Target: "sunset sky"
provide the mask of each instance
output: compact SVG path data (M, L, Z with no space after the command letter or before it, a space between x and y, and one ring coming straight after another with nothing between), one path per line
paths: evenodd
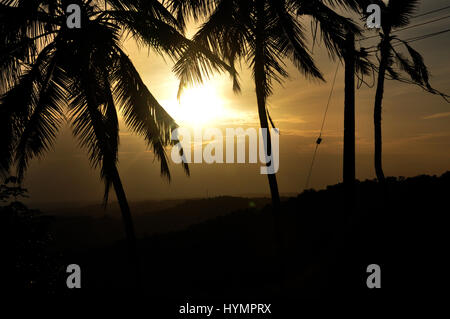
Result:
M412 176L420 174L440 174L450 169L450 105L440 97L426 93L420 87L388 81L385 86L385 94L383 106L384 158L385 175ZM191 177L185 176L180 165L171 163L172 180L171 184L160 178L159 165L152 153L148 151L142 138L132 135L122 124L120 138L119 169L129 200L180 198L225 195L269 195L267 176L259 174L260 164L191 164ZM236 96L232 90L232 83L227 75L218 75L201 86L187 89L179 104L177 98L178 80L171 71L173 63L153 54L148 55L146 47L139 50L130 39L125 46L147 86L159 101L181 126L192 127L218 127L223 129L237 127L259 127L253 81L250 72L244 62L240 71L242 93ZM315 60L328 82L308 81L289 64L290 77L283 86L275 85L273 95L269 100L269 110L275 123L280 130L280 168L277 174L281 195L301 192L304 187L337 62L330 61L324 47L319 45L314 48ZM102 201L103 185L99 177L99 172L90 167L86 151L79 148L70 130L67 124L61 131L54 150L41 160L33 160L25 183L34 202L59 201ZM319 188L342 181L342 151L344 88L344 72L341 64L321 143L311 179L311 187ZM362 86L356 93L356 131L357 179L374 178L373 157L373 109L375 89ZM435 37L412 43L413 47L422 53L432 75L431 82L434 88L450 94L450 32ZM438 22L399 32L398 36L404 39L447 29L450 18ZM423 1L419 13L447 6L448 0ZM413 24L423 22L450 14L448 10L412 20ZM360 44L368 48L376 42L365 41Z

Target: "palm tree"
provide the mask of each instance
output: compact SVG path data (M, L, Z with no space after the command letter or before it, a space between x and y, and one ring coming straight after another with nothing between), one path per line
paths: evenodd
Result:
M318 0L307 1L297 0L218 0L214 1L200 0L195 1L181 0L170 0L170 5L174 13L183 24L191 16L196 20L207 18L205 22L194 36L193 41L210 49L225 61L233 68L238 60L244 59L252 69L257 101L257 106L261 129L268 129L271 121L267 108L267 101L272 92L274 82L281 82L288 74L285 67L285 60L290 60L301 73L308 77L323 80L323 76L315 64L306 46L304 28L298 17L306 15L311 16L313 20L319 23L323 41L333 57L340 54L345 38L345 30L350 30L357 33L358 29L350 20L342 17ZM195 57L188 50L177 63L174 69L180 79L180 92L186 86L195 82L201 82L203 71ZM277 208L280 203L276 174L267 174L272 198L273 207ZM357 1L328 1L336 4L357 6ZM266 156L270 155L271 137L268 133ZM241 90L236 76L232 88L237 92Z
M429 82L429 73L422 56L405 41L392 34L397 29L407 26L410 22L411 16L417 10L420 0L390 0L387 4L383 1L378 1L382 13L381 20L382 33L380 33L381 39L378 45L379 57L378 75L374 109L374 130L375 146L374 159L376 176L379 181L384 184L385 180L382 164L382 105L384 90L385 77L389 74L392 79L416 84L432 94L438 94L445 98L448 96L432 88ZM403 44L409 56L407 57L397 50L396 46ZM410 78L410 80L402 79L397 71L404 71ZM397 65L398 69L393 68Z
M174 59L179 59L186 48L210 61L211 70L231 69L207 51L195 46L181 34L182 27L158 0L138 1L110 0L106 1L70 0L0 0L0 31L2 35L0 46L0 173L6 175L15 165L19 181L23 180L30 161L35 157L42 157L52 146L62 122L68 118L72 124L73 132L88 153L93 167L100 168L101 178L105 184L104 202L108 200L109 189L113 186L121 211L132 265L139 275L139 267L134 228L129 206L117 168L119 137L118 109L120 111L128 128L135 133L143 137L161 164L161 175L170 180L170 175L165 147L175 142L171 140L171 132L178 126L147 88L133 64L121 46L121 36L123 32L131 34L138 42ZM65 11L69 3L77 3L81 8L81 29L67 28Z

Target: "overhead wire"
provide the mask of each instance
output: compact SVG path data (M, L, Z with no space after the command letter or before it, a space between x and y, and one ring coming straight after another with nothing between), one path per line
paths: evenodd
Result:
M326 106L321 126L318 139L316 141L315 151L314 152L311 164L307 178L305 186L305 189L308 189L312 172L317 153L318 149L318 147L321 143L322 141L322 137L323 129L325 124L326 118L330 104L333 93L339 68L339 64L338 62L336 69L333 80L330 92Z
M404 43L402 42L410 43L422 40L436 36L449 32L450 32L450 29L446 29L444 30L443 30L427 34L415 37L412 37L407 39L403 41L399 40L395 40L398 41L391 45L395 47L400 45ZM381 49L377 49L369 51L366 51L366 53L372 53L377 52ZM370 47L365 49L370 49L376 47L374 46Z
M410 29L421 26L436 22L444 20L450 18L450 14L446 16L442 17L431 20L425 22L412 25L399 29L392 31L392 33L395 33ZM364 37L360 39L357 40L359 41L363 41L365 40L379 37L379 35L373 35L375 36Z
M448 6L437 9L432 10L418 15L413 16L412 18L416 18L420 17L434 13L442 11L450 8L450 5Z

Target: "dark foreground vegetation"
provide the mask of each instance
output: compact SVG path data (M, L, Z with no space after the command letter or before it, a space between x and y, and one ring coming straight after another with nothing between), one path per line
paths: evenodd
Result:
M445 264L449 236L445 222L449 209L450 171L439 177L423 175L411 178L387 178L388 197L383 200L384 194L376 181L358 182L355 213L344 211L343 188L341 184L319 191L307 191L294 198L283 200L281 218L282 239L277 244L274 234L274 223L270 206L259 208L247 200L250 207L226 214L214 212L225 208L224 198L199 200L204 204L183 204L187 209L185 214L194 214L197 208L204 212L208 204L213 218L204 218L195 224L187 224L177 230L142 237L138 242L143 272L141 288L146 295L162 298L206 298L210 299L243 298L329 298L386 293L396 296L404 294L424 294L419 290L429 285L430 294L447 272ZM112 244L94 245L80 249L64 249L63 237L52 234L52 223L58 223L58 219L39 214L16 202L1 208L1 237L5 281L1 288L10 291L64 295L81 294L122 295L137 292L128 267L126 245L121 241ZM66 286L66 266L73 263L80 264L82 271L82 289L69 290ZM368 264L379 264L382 271L382 288L376 291L368 289L366 285ZM2 187L2 199L16 195ZM97 222L98 237L102 236L101 224ZM83 237L83 229L79 229L80 242Z

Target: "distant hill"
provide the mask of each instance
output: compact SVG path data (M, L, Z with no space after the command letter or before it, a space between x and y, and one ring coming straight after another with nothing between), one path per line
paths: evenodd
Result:
M271 202L266 198L245 198L224 196L205 199L150 201L132 202L130 205L138 237L149 236L155 234L182 230L193 224L200 223L209 219L225 215L234 211L251 207L259 209ZM93 205L82 207L62 207L49 209L44 213L55 217L52 228L56 242L59 246L78 250L87 247L100 246L124 239L124 233L118 204L115 202L108 205L106 209L101 205Z
M445 215L449 209L450 171L440 177L423 175L412 178L388 178L388 198L383 198L383 190L377 182L368 180L357 184L357 199L354 212L344 210L343 184L334 185L319 191L310 190L283 202L281 210L281 251L274 234L275 223L270 206L265 206L261 209L249 208L212 218L177 232L153 235L140 241L140 248L145 275L146 287L151 287L147 292L155 297L178 298L193 297L222 299L231 298L262 299L270 297L299 298L311 298L376 297L381 293L390 294L392 298L401 295L416 295L426 286L437 284L446 273L445 263L447 247L450 237ZM110 284L111 272L117 274L125 269L119 252L126 254L122 243L102 250L78 256L98 275L90 278L93 291ZM378 264L382 270L382 284L385 290L377 291L368 289L366 285L367 267L371 264ZM126 280L111 287L118 293L127 286ZM105 272L103 265L115 265L112 269ZM192 208L202 206L198 201ZM431 286L426 291L435 291Z

